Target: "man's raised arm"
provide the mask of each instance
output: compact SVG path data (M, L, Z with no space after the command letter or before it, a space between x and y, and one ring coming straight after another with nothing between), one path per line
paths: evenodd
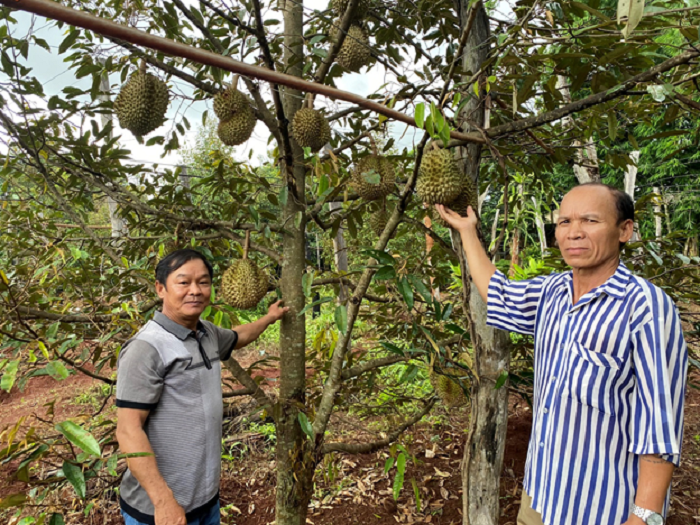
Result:
M467 217L463 217L443 205L439 204L435 206L442 219L460 234L462 244L467 260L472 278L483 300L487 303L489 283L491 279L496 271L496 267L492 263L482 245L477 232L477 226L478 220L474 211L470 205L468 208Z

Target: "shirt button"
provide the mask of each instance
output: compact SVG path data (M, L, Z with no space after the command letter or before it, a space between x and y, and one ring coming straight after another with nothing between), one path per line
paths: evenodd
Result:
M548 408L544 408L543 411L546 415L549 411Z
M544 446L544 442L540 442L540 447L543 448Z
M553 376L551 380L553 382L557 381L556 380L556 376Z

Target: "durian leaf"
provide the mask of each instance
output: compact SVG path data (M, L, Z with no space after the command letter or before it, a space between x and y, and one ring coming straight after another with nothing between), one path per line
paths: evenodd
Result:
M314 440L315 436L312 426L307 417L303 412L298 412L298 420L300 424L302 431L306 434L309 439Z
M421 102L421 103L417 104L415 114L415 120L418 127L422 129L424 127L425 105L425 104Z
M86 495L86 485L83 473L80 467L64 460L62 470L66 478L72 485L77 495L82 499L84 499Z
M397 468L397 472L394 480L393 489L393 494L394 500L398 500L401 491L403 487L406 463L406 457L404 453L402 453L398 456L396 464Z
M414 304L414 300L413 291L407 278L403 277L398 283L398 288L404 299L410 312L413 308Z
M644 12L644 0L618 0L617 19L617 23L620 24L623 18L627 18L627 24L621 31L624 38L628 38L641 20Z
M336 306L335 314L335 318L336 324L340 332L344 335L346 335L348 326L347 311L347 307L343 304Z

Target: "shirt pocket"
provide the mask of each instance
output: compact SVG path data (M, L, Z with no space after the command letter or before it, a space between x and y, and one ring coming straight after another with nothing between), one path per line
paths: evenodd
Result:
M571 352L567 377L568 395L573 399L583 404L594 408L610 415L614 415L614 408L612 402L613 387L622 367L622 360L613 356L600 352L590 350L578 342L574 342L571 347Z

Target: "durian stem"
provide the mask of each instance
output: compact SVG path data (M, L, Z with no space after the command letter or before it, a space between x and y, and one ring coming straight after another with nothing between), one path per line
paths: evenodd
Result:
M238 86L240 75L237 75L237 74L232 77L231 87L232 86L234 91L236 91L238 90Z
M243 249L243 260L247 260L248 259L248 255L250 244L250 230L247 230L246 232L244 244Z
M139 68L139 72L142 73L146 73L146 69L147 63L145 59L141 59Z
M314 95L313 93L307 93L305 97L303 106L309 108L309 109L313 109Z
M371 133L372 132L368 132L367 134L369 139L372 151L372 154L376 156L378 155L378 150L376 142Z

